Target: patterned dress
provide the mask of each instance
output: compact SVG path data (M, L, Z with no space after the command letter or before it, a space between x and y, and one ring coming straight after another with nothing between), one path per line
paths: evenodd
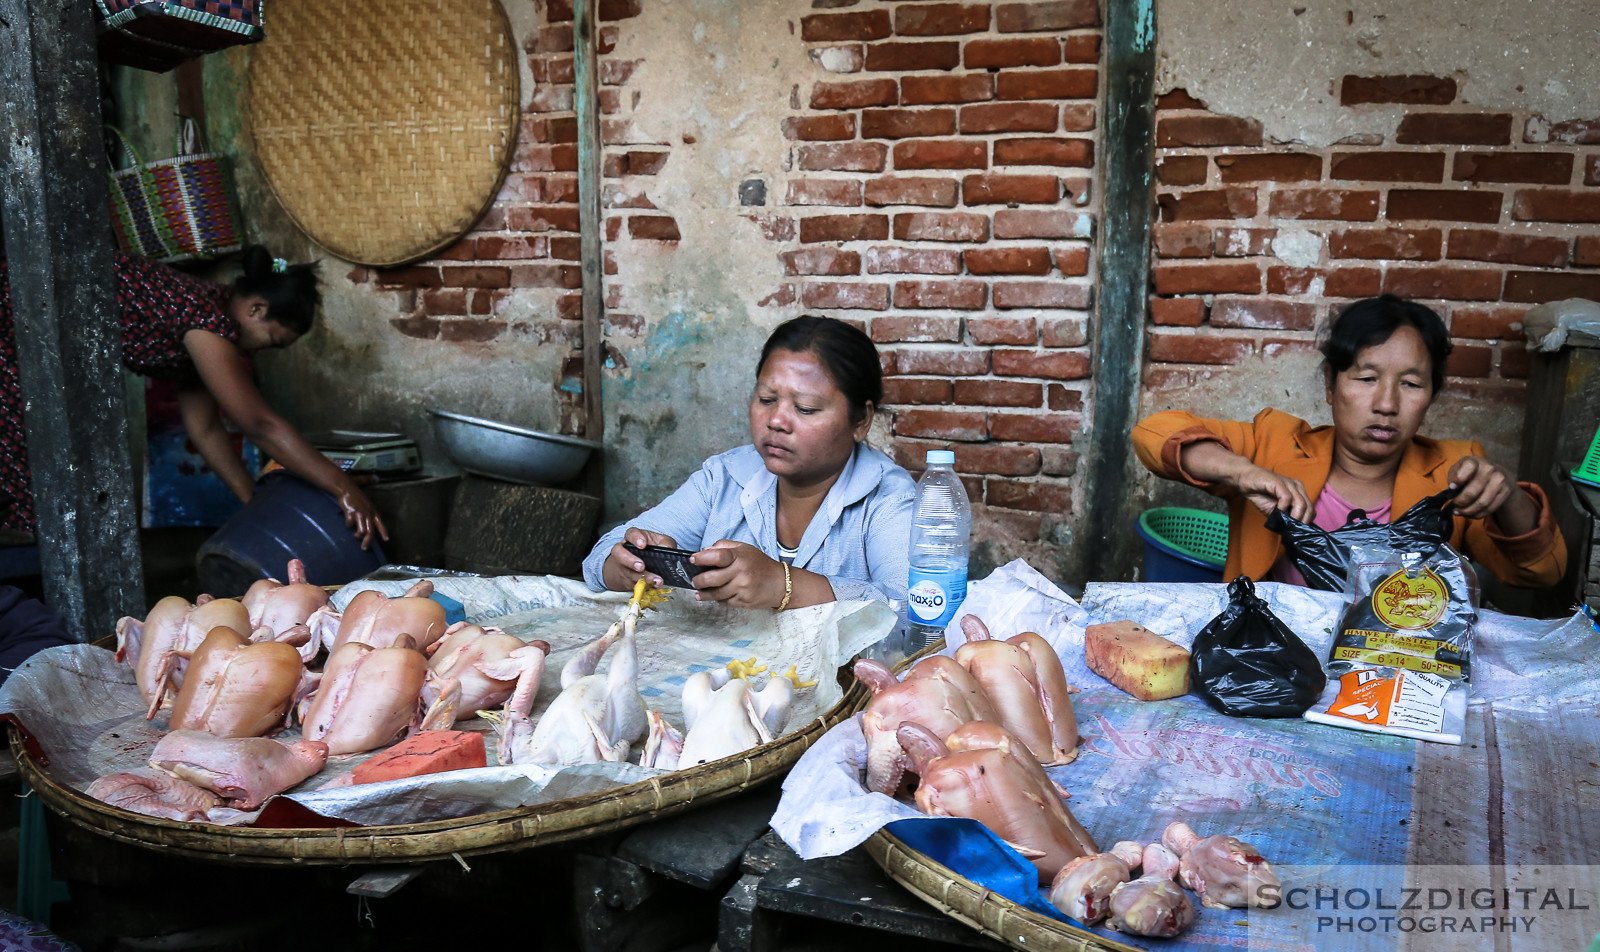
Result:
M197 279L157 262L117 252L115 261L117 305L122 333L122 358L125 368L142 375L194 386L200 378L182 340L186 331L197 329L213 332L233 342L238 339L239 325L225 310L231 291L225 286ZM7 265L0 260L0 490L15 500L7 507L0 499L0 526L33 533L35 520Z

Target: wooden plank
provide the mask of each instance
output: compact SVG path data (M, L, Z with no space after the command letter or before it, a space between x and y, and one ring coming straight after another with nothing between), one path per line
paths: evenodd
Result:
M35 494L42 574L47 603L62 616L71 635L82 642L110 633L121 614L144 614L143 579L127 433L120 330L116 313L107 173L91 7L76 0L0 0L0 84L7 90L0 116L0 183L18 359Z
M1149 251L1153 200L1155 21L1154 0L1107 0L1106 35L1104 184L1100 227L1099 302L1093 365L1093 417L1086 460L1088 464L1087 544L1079 550L1096 554L1096 561L1083 567L1086 579L1131 578L1140 544L1134 529L1140 508L1128 492L1136 464L1129 439L1139 411L1149 279Z
M582 286L584 437L597 442L603 441L602 373L605 349L603 331L604 319L602 221L600 201L602 150L599 115L598 50L598 0L574 0L575 83L578 165L578 199L580 218L580 263ZM585 493L604 500L604 451L591 454L585 470Z

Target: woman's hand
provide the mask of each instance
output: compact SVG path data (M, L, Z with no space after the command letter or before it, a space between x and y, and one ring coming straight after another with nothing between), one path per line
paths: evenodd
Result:
M1482 519L1492 515L1499 529L1507 535L1516 536L1533 530L1537 525L1539 513L1533 499L1519 488L1510 473L1486 459L1478 456L1467 456L1453 465L1448 475L1449 486L1460 489L1454 501L1456 514L1473 519Z
M708 568L693 579L701 600L717 601L733 607L748 608L776 608L783 600L785 587L783 565L752 545L723 539L690 558L693 563Z
M602 567L602 578L608 591L627 591L632 589L638 578L645 577L653 587L662 587L663 581L657 574L646 572L643 561L619 542L612 547ZM624 533L624 541L640 549L652 546L676 548L677 544L673 537L636 527L631 527Z
M380 535L384 541L388 541L389 535L381 517L368 497L352 482L336 497L348 528L352 530L361 541L361 547L364 551L370 548L375 535Z
M1283 476L1264 468L1212 441L1190 443L1182 449L1180 461L1183 469L1196 480L1228 486L1245 496L1248 501L1265 514L1270 515L1274 509L1281 509L1293 518L1303 522L1308 521L1314 511L1303 484L1299 480Z

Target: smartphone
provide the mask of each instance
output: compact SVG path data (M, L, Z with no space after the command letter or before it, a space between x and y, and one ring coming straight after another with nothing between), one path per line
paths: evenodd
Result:
M693 589L692 579L707 568L690 563L691 550L652 545L641 549L625 541L624 548L642 559L647 571L659 576L667 586Z

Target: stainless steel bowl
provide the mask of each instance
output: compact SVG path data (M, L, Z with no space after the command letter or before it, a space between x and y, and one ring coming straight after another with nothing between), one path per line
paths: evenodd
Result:
M541 432L437 409L430 409L436 437L449 458L467 472L527 485L550 485L565 482L578 474L592 450L599 449L602 444L578 438Z

